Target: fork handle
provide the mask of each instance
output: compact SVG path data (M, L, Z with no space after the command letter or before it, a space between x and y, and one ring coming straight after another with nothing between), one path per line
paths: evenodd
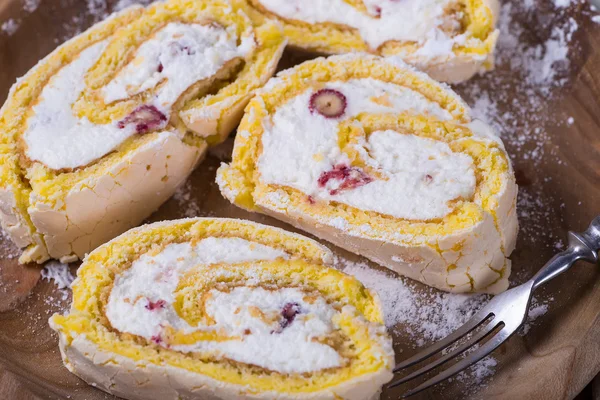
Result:
M568 241L569 245L566 250L556 255L532 278L534 291L538 287L569 269L577 260L584 260L593 263L599 262L598 250L600 250L600 215L594 219L585 232L579 233L569 232Z

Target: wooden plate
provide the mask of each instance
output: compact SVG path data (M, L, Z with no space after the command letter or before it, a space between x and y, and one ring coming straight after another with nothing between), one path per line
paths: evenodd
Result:
M568 229L583 230L600 209L600 24L592 24L583 7L576 2L566 11L554 12L549 2L540 0L537 8L518 14L523 40L530 40L530 48L538 44L541 52L556 50L544 43L555 34L554 29L567 23L578 27L571 41L569 68L553 77L557 84L523 85L510 54L501 54L497 70L456 88L471 102L485 94L494 110L488 110L479 103L478 111L494 111L495 123L502 124L508 150L512 157L521 188L520 203L521 232L517 249L512 255L515 283L527 279L557 250ZM439 388L426 392L420 398L553 399L573 398L600 370L600 283L598 266L578 264L567 274L546 285L539 296L553 299L546 314L535 323L527 334L514 336L493 355L498 363L495 374L474 387L468 380L457 379ZM52 312L63 311L69 302L69 293L59 291L54 284L39 279L38 266L18 266L15 257L18 253L6 239L0 239L0 363L23 381L21 388L45 398L102 399L111 397L85 384L62 366L57 346L57 338L46 324ZM66 37L89 25L111 6L100 0L44 0L34 12L27 12L22 5L35 1L0 0L0 24L11 19L21 25L11 36L0 30L0 103L4 100L11 84ZM278 221L235 208L222 198L213 179L220 160L228 158L231 142L215 150L192 176L183 192L168 202L151 217L152 221L195 215L245 218L291 229ZM415 338L395 328L395 341L399 360L415 352ZM282 66L290 66L302 60L302 55L286 53ZM383 399L395 399L401 393L401 389L384 392ZM513 54L517 59L526 60L530 54ZM351 259L358 259L336 248L337 253ZM10 389L0 384L0 393L7 394ZM513 0L512 7L523 7L520 0ZM547 73L540 64L540 77ZM90 5L95 11L90 16Z

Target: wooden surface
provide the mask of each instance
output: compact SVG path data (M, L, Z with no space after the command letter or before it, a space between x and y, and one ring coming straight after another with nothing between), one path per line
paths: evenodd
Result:
M572 116L576 122L572 125L540 122L540 129L547 131L547 141L540 145L554 156L535 162L522 154L525 147L507 143L508 151L513 155L522 193L530 199L543 199L536 211L538 216L521 218L522 229L517 248L513 255L513 274L521 279L531 276L555 251L556 238L565 238L567 229L582 230L600 210L600 58L600 32L597 26L578 20L583 27L579 29L568 82L558 95L550 98L542 112ZM493 355L498 361L496 373L478 389L458 380L421 395L422 399L482 398L491 399L573 399L600 370L600 269L579 263L573 270L544 287L540 296L553 297L549 312L537 321L527 335L513 337ZM57 338L48 327L47 319L54 312L62 312L70 300L51 283L38 279L38 269L34 265L24 268L16 266L15 251L5 239L0 238L0 347L0 362L9 373L0 370L0 398L13 399L107 399L112 397L86 385L63 367L57 347ZM24 15L21 0L0 0L0 23L11 17L21 19L21 28L12 36L0 35L0 103L4 99L10 85L42 56L52 50L59 40L90 19L83 11L87 2L78 0L43 0L39 9L31 14ZM215 170L221 160L228 157L229 148L225 145L212 153L190 179L189 198L172 199L151 217L151 221L194 215L240 217L280 226L286 226L269 218L247 213L232 206L222 198L214 181ZM399 360L415 353L414 338L395 332L395 347ZM395 399L401 391L386 391L382 399ZM288 54L283 64L289 66L298 61ZM515 121L515 130L532 126ZM494 76L502 77L504 67L500 64ZM190 209L185 202L194 203L197 207ZM522 95L515 86L514 96ZM74 17L79 18L77 24L72 23Z

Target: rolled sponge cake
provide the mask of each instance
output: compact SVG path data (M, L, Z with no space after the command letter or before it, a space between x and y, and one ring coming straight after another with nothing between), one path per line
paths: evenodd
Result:
M454 83L469 79L476 73L492 69L494 64L494 51L499 33L495 26L499 13L499 4L497 0L414 0L392 1L366 0L247 0L250 15L255 21L274 20L280 22L292 46L305 50L328 54L339 54L355 52L367 52L378 55L398 57L424 71L437 80Z
M312 60L281 73L270 81L249 104L236 136L232 162L220 167L216 176L223 195L238 206L270 215L418 281L446 291L499 293L507 288L511 265L508 257L514 248L517 234L516 200L517 188L511 164L501 141L485 123L472 119L470 109L452 90L399 61L362 54L352 54Z
M20 262L42 262L50 258L72 261L142 221L172 195L203 157L207 146L221 142L237 124L252 93L273 74L286 42L279 27L272 23L254 24L244 11L245 5L235 0L171 0L155 3L146 8L135 6L115 14L60 46L35 66L11 88L6 102L0 111L0 215L3 227L18 246L24 249Z
M243 220L197 218L157 223L133 229L94 250L85 258L73 287L73 304L68 315L54 315L50 320L51 327L58 332L62 357L69 370L102 390L129 399L377 399L383 384L391 379L394 357L391 340L383 324L382 310L377 296L355 279L330 267L333 257L328 249L303 236Z

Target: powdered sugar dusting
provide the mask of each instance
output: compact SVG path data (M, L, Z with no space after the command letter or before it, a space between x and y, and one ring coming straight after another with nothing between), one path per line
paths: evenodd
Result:
M466 383L472 386L477 386L481 384L487 378L493 375L498 364L497 360L491 356L487 356L477 363L469 368L461 372L454 377L449 380L449 382L456 381L463 383Z
M75 278L71 273L67 264L64 264L57 261L51 261L46 263L41 273L42 279L49 280L53 280L56 285L59 289L70 289L71 285Z
M21 24L21 19L9 19L5 21L0 25L0 31L8 36L12 36L19 28ZM42 0L24 0L23 5L23 11L28 14L32 13L37 10Z
M536 320L544 315L549 311L550 303L554 301L554 297L550 297L542 299L535 297L532 299L526 322L522 328L520 334L522 335L526 335L534 325Z
M526 4L513 2L502 5L498 26L501 32L498 43L496 59L497 70L485 75L486 80L478 80L458 86L458 90L471 101L476 117L486 120L494 126L504 140L519 151L515 152L524 158L540 162L543 155L542 150L536 146L530 150L526 149L531 142L543 142L546 137L542 130L535 130L549 118L543 111L548 102L548 96L553 94L553 90L562 87L567 81L569 47L579 26L573 18L568 18L552 27L546 39L541 44L538 39L532 42L527 40L530 28L522 14L533 13ZM527 124L521 128L518 123Z
M195 217L202 215L202 211L200 205L196 200L196 199L193 195L193 189L192 182L189 178L185 183L177 190L173 196L173 198L178 204L181 216L186 218Z
M9 35L10 36L14 34L18 29L20 25L20 20L10 19L1 24L0 26L0 30L5 34Z
M23 8L26 12L31 13L37 10L41 2L41 0L25 0L24 3Z
M572 82L572 57L579 57L579 43L575 40L576 34L593 11L581 0L557 0L545 3L529 0L504 2L501 8L498 24L501 33L498 41L496 57L496 70L482 77L457 86L457 90L473 107L475 116L488 122L499 133L506 145L516 170L519 187L518 211L521 229L520 238L534 245L554 246L561 239L546 227L559 225L556 220L560 215L554 205L556 201L543 191L542 186L551 182L551 177L536 176L534 169L545 163L564 164L548 132L548 127L561 126L567 127L576 123L575 119L560 110L553 112L549 111L552 104L558 101L565 88Z
M396 276L392 273L374 269L364 262L352 262L342 258L336 258L336 267L355 277L367 287L378 294L384 310L386 327L402 337L402 342L414 348L427 346L449 335L471 318L476 312L488 302L491 296L482 294L459 294L447 293L415 283L403 277ZM473 390L478 390L486 379L494 374L498 361L492 356L488 356L448 381L458 381L468 386ZM535 320L547 313L554 297L542 298L533 297L527 321L519 333L524 336L530 330Z
M63 24L64 36L56 40L58 44L82 32L90 23L90 17L92 23L96 23L108 17L113 12L121 11L133 5L140 5L145 6L158 0L120 0L112 7L109 6L110 3L106 0L85 0L86 11L85 15L77 15L68 23Z
M366 263L353 262L339 258L335 261L338 268L360 280L364 285L378 294L384 310L386 325L397 335L401 335L402 341L409 346L414 348L426 346L449 335L462 325L479 309L488 302L491 296L478 294L455 294L443 292L414 283L408 279L370 268ZM447 382L459 381L472 391L477 390L486 379L494 374L497 360L490 355L476 364L460 373Z
M571 0L553 0L556 7L562 8L567 7L570 5L571 5Z
M574 50L574 34L581 28L566 5L557 9L542 9L532 6L531 2L519 2L513 1L502 6L498 24L501 33L498 42L496 57L496 71L485 75L485 79L478 79L458 86L457 89L463 97L469 99L476 117L486 120L496 129L511 150L515 159L531 160L538 165L545 156L553 156L552 148L549 155L543 144L549 139L543 125L549 122L553 122L555 117L547 112L548 104L569 81L570 55ZM546 26L540 27L536 25L546 20ZM578 3L574 0L566 3ZM532 39L533 31L537 34Z
M103 19L107 13L108 9L107 1L103 0L86 0L86 3L89 14L93 15L94 16L101 16Z
M463 324L482 306L491 298L486 295L452 294L439 291L434 289L419 287L408 279L370 268L366 263L355 263L339 258L338 267L347 273L356 277L367 287L377 292L382 302L385 314L386 324L389 328L400 329L412 338L414 347L419 347L443 338L451 333Z
M153 0L119 0L114 7L114 11L119 11L124 9L133 5L140 5L145 6L153 2Z
M10 259L18 258L21 253L20 251L10 238L10 237L4 230L0 228L0 252L3 258Z

